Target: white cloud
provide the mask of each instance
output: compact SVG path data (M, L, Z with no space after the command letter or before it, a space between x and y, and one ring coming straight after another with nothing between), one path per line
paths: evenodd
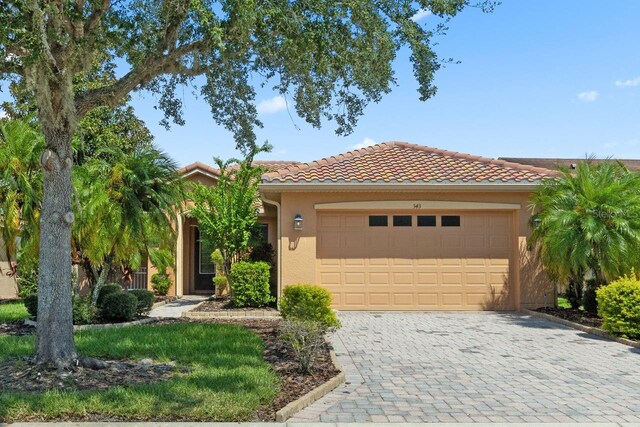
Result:
M412 21L417 22L418 22L432 15L432 12L427 9L420 9L419 11L414 14L411 18Z
M285 98L279 95L270 99L261 101L257 106L257 112L260 114L271 114L279 112L287 108L287 104Z
M626 80L617 80L614 84L618 87L635 87L640 86L640 76L636 77L637 78Z
M585 91L587 92L582 92L577 94L577 97L580 101L585 102L595 102L599 95L600 94L596 91Z
M377 143L374 139L367 137L365 137L362 142L358 143L351 147L355 150L364 148L377 144Z

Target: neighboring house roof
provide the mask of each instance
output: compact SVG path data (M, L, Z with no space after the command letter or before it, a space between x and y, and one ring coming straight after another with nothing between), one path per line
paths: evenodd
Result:
M182 175L190 175L195 172L201 172L206 175L210 175L214 177L220 177L220 170L201 162L195 162L179 169L178 168L178 173ZM301 162L293 161L267 160L257 160L252 163L255 166L261 166L265 168L270 172L286 167L298 164ZM237 168L237 164L232 165L228 167L233 168Z
M279 170L287 167L301 164L300 162L296 161L272 160L256 160L252 162L252 166L261 167L267 169L267 173ZM228 166L231 168L236 168L239 166L236 164Z
M556 169L560 167L565 167L571 169L575 169L578 163L587 159L583 158L581 159L559 158L509 158L501 157L500 159L505 161L550 169ZM640 159L595 159L591 162L600 163L607 161L618 161L625 165L630 171L640 172Z
M387 142L316 161L287 167L263 175L263 182L276 183L494 183L531 183L556 174L552 170L449 151L402 142Z
M192 174L196 172L200 172L213 177L219 177L219 170L201 162L195 162L181 168L177 171L179 174L187 176Z

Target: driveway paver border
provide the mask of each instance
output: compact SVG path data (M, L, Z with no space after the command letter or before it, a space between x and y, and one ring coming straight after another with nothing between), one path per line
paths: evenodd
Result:
M640 348L640 342L614 336L601 329L587 326L564 319L545 313L534 311L527 309L521 309L521 313L534 317L539 318L563 325L593 335L604 338L635 348Z

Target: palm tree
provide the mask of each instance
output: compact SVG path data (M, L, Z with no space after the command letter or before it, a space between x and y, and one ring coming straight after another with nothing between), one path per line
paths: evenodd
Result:
M531 243L537 247L542 263L553 278L568 285L573 294L572 305L579 306L579 293L583 286L585 275L590 272L599 286L640 265L640 175L628 171L622 164L612 161L594 163L589 159L578 164L576 170L561 169L560 176L547 180L533 196L531 206L533 211Z
M176 214L184 200L183 182L177 171L177 164L165 154L152 146L142 146L129 153L117 152L112 161L94 158L75 170L74 181L79 201L73 235L73 246L88 275L92 276L97 289L104 283L113 265L124 269L138 269L145 255L155 250L172 250L175 236Z
M40 156L44 148L44 140L41 134L28 125L25 121L17 120L4 121L0 126L0 238L4 244L5 255L9 263L13 275L17 278L18 268L16 261L23 266L19 270L27 275L29 271L37 266L39 227L39 215L42 190L42 175L40 163Z

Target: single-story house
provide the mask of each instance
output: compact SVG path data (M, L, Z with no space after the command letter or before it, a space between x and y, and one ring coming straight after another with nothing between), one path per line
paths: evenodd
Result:
M332 292L335 308L342 310L514 310L555 304L555 289L528 246L531 194L544 178L554 175L558 166L571 167L581 159L485 158L401 142L388 142L308 163L289 161L256 161L267 169L259 186L263 206L259 218L265 238L277 252L277 295L288 285L313 282ZM179 216L175 267L170 295L211 293L214 270L207 248L202 248L197 221L189 216L188 209ZM185 180L216 186L220 171L204 163L196 162L179 170ZM151 287L150 278L155 271L150 264L134 277L134 287ZM0 280L0 298L11 297L15 292L14 279L1 275ZM640 170L640 160L623 160L630 170ZM4 271L7 263L0 259Z
M260 192L264 208L260 215L265 234L277 253L278 296L286 286L298 283L312 283L327 288L333 295L335 309L346 310L515 310L554 304L554 289L527 246L530 214L529 201L531 193L543 179L555 173L550 169L469 155L400 142L388 142L308 163L286 162L261 162L269 170L261 177ZM201 250L197 221L184 212L179 221L174 293L179 295L212 291L213 268L206 252ZM219 171L202 163L194 163L180 170L187 180L215 185Z

